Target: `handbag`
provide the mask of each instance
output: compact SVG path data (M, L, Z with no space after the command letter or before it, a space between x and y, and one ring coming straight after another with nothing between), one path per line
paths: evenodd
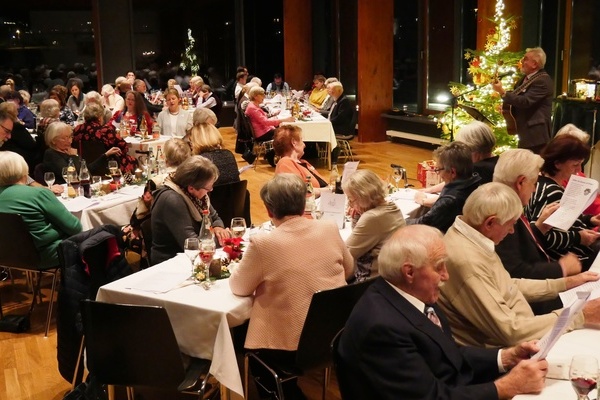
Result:
M7 315L0 319L0 331L4 332L19 333L29 331L30 327L30 313L23 315Z

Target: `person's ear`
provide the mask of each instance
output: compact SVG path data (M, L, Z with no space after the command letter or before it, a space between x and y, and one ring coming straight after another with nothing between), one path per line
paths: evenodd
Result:
M412 284L414 280L415 276L414 277L415 269L412 263L404 263L401 268L402 268L402 274L408 284Z

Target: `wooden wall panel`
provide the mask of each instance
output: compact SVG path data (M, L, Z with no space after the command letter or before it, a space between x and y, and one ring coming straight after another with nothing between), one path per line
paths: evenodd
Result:
M486 37L490 28L494 26L491 20L494 17L496 1L492 0L478 0L477 50L483 50L486 42ZM512 32L511 42L508 51L522 51L522 18L520 18L523 12L523 0L504 0L505 7L504 10L504 17L511 16L519 17L517 20L517 27Z
M372 0L368 1L358 1L358 43L357 50L358 72L358 90L357 103L359 107L359 142L373 142L386 140L386 123L380 115L385 111L390 109L393 102L392 95L393 69L393 28L394 2L390 0Z
M313 75L312 66L312 55L311 2L304 0L284 0L283 7L284 47L284 78L292 88L301 89L304 83L311 80Z

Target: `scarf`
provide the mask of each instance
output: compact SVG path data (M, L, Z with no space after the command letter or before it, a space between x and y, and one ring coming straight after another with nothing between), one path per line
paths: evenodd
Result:
M203 210L208 210L210 206L210 202L207 194L201 199L196 198L190 194L183 188L182 188L174 182L172 181L172 177L173 173L171 173L165 178L164 185L170 188L180 195L184 200L192 217L196 221L201 222Z

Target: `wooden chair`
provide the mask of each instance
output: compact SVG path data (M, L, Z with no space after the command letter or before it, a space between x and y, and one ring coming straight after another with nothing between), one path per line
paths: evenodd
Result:
M44 336L47 337L52 313L56 287L56 282L59 266L41 268L39 265L40 261L40 255L34 244L31 234L27 225L19 214L0 213L0 244L0 266L12 269L22 270L28 273L34 273L38 276L33 293L33 297L29 312L31 313L36 303L37 297L41 303L41 283L43 274L47 274L52 275L52 283Z
M247 180L243 180L238 182L215 186L209 196L211 203L223 221L226 227L230 227L232 217L245 217L247 227L251 227L250 202L250 194L247 188Z
M218 391L216 386L211 386L208 382L211 361L192 357L186 369L167 313L164 307L104 303L88 300L81 301L82 320L86 345L87 366L89 371L100 384L127 386L127 395L130 400L135 398L134 387L148 387L195 395L201 400L206 393L214 391L211 396L216 395ZM109 399L114 398L114 392L109 389Z
M257 141L254 129L249 119L246 115L242 113L242 117L244 129L248 129L251 133L253 140L253 151L256 157L253 164L255 169L257 160L261 157L265 158L265 155L268 151L273 149L273 140L263 141Z
M294 365L271 365L256 351L246 352L244 374L245 398L248 398L249 371L251 362L256 363L256 367L266 370L273 377L274 385L255 378L255 382L266 391L275 395L278 399L283 400L283 383L303 375L310 370L324 369L324 377L322 391L322 398L325 399L330 377L330 367L332 363L331 343L336 334L343 328L354 306L373 280L369 280L359 283L314 293L308 311L299 342Z

